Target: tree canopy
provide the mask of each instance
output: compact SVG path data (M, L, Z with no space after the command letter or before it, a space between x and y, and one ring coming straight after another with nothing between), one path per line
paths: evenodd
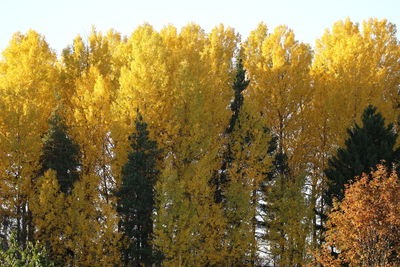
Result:
M144 265L155 263L165 266L220 266L305 265L315 262L314 251L330 240L325 234L325 217L335 210L333 199L345 200L345 188L364 172L373 180L376 164L384 165L389 173L396 170L400 151L397 139L400 111L400 46L395 25L384 19L370 19L360 23L346 19L335 23L312 45L299 41L294 30L282 24L271 30L262 22L244 39L234 28L221 24L207 31L193 22L179 29L171 24L159 29L147 23L138 26L127 37L113 29L105 33L93 27L87 36L76 36L58 56L43 36L33 30L13 35L0 60L0 235L4 256L15 240L18 247L17 259L22 260L22 251L29 251L31 244L41 244L54 265L85 266ZM381 206L388 211L393 207Z

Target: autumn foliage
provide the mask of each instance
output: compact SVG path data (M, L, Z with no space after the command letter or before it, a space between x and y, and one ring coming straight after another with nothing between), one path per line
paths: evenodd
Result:
M297 40L293 30L283 25L270 29L262 22L245 39L232 28L221 24L208 31L193 22L179 29L170 24L159 30L147 23L139 26L127 37L113 30L103 34L94 28L86 38L78 36L59 54L52 50L44 36L32 30L13 35L0 60L0 237L5 251L13 236L23 252L29 244L39 244L55 265L102 266L160 263L164 266L213 266L304 265L314 261L311 253L324 243L324 218L331 208L324 198L330 181L325 174L329 161L346 142L347 130L359 124L363 110L370 105L385 118L381 124L394 134L389 147L397 150L398 127L385 125L399 119L400 47L395 25L386 20L370 19L359 25L347 19L336 23L317 40L315 47ZM321 254L320 260L335 262L348 259L353 263L370 263L369 256L381 262L396 263L396 240L395 174L387 175L381 167L370 182L363 178L347 191L349 202L337 203L330 218L326 248L332 245L342 252L337 259ZM355 242L367 238L362 244L369 247L358 247ZM373 232L379 241L365 236ZM365 227L364 222L372 222L372 227ZM397 154L390 162L398 163ZM354 179L345 175L345 182ZM386 252L381 256L377 247ZM367 170L376 166L364 166Z
M389 173L383 165L379 165L376 170L369 175L364 174L355 182L351 186L347 186L344 198L342 202L335 202L327 224L326 241L319 255L319 260L327 266L341 266L341 264L347 263L351 266L398 266L400 262L398 257L400 252L400 208L399 204L400 198L400 185L398 176L395 172ZM335 252L338 252L338 256L335 256Z

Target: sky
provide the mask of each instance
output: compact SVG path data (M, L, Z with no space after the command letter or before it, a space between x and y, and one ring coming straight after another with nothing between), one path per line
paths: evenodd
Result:
M110 28L129 36L136 27L146 22L159 29L168 24L174 24L178 29L190 22L198 23L204 30L209 31L215 26L221 23L232 27L241 34L243 40L256 28L259 22L264 22L270 30L279 25L284 24L293 29L298 40L314 45L315 41L319 37L338 20L342 20L348 17L355 22L361 22L371 17L384 18L400 27L400 0L274 0L205 0L199 1L179 0L55 0L0 0L0 48L1 52L7 46L12 34L18 31L23 32L32 29L45 36L46 40L58 54L79 34L84 38L88 36L93 25L100 31L105 32Z

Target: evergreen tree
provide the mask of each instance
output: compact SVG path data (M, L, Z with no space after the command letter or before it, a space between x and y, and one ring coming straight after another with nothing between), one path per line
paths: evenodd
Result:
M242 92L246 89L250 82L250 81L246 79L246 70L244 69L242 60L239 54L236 60L236 74L232 89L234 90L234 97L233 101L230 106L232 113L229 124L225 132L228 136L228 141L226 149L223 154L221 170L220 174L215 176L213 179L215 186L215 202L220 204L223 200L223 186L227 183L229 179L227 170L234 159L233 153L231 148L232 142L236 142L230 136L234 130L238 122L240 112L244 102L244 98Z
M71 193L73 185L79 178L80 156L80 152L79 145L72 139L68 136L67 127L59 115L56 114L49 120L50 128L48 133L45 137L45 143L43 147L43 153L40 160L41 164L41 168L38 175L42 176L47 170L51 169L55 170L60 189L64 193Z
M307 208L307 200L303 192L305 184L305 175L294 176L290 170L288 164L288 159L286 154L278 150L278 137L273 137L269 143L268 152L273 158L272 163L272 167L266 175L265 181L261 185L260 195L262 195L262 200L259 207L260 213L258 224L262 230L259 234L261 243L266 244L265 251L269 256L268 260L275 265L284 266L299 266L305 263L306 240L308 232L308 219L312 211Z
M328 187L325 193L326 202L330 207L334 198L337 198L340 202L343 198L345 185L352 182L353 177L359 176L363 173L369 174L374 169L377 164L382 162L387 168L391 169L394 162L398 161L399 149L394 148L396 143L397 135L393 129L393 123L385 127L385 121L381 114L377 112L377 108L370 104L364 111L362 117L362 127L356 124L353 128L347 130L349 136L345 143L345 147L337 149L337 154L328 161L328 168L324 171L328 180Z
M151 242L153 231L153 223L152 216L155 204L154 189L159 173L156 167L158 157L161 151L157 149L157 145L155 141L149 140L149 133L147 129L147 125L139 114L139 118L136 121L136 131L129 138L132 150L128 155L128 160L122 170L122 183L116 195L118 199L117 210L121 217L120 224L120 228L123 233L125 239L128 243L126 247L122 250L123 262L128 266L151 266L157 259L157 255L153 250Z

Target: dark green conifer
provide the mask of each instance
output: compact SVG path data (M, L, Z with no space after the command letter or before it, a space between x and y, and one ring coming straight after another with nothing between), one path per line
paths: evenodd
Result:
M221 203L224 198L223 188L225 184L230 180L227 174L227 170L234 159L233 154L231 150L231 143L236 141L231 139L229 135L234 131L235 127L238 123L239 115L244 102L244 98L242 92L246 89L250 82L250 81L246 79L246 71L244 68L242 60L239 55L236 61L236 74L234 82L232 88L234 91L234 97L233 101L230 106L232 111L232 115L228 126L225 132L227 134L229 139L225 150L222 159L222 164L220 172L214 176L212 181L215 187L215 203Z
M43 153L40 160L41 164L41 168L38 175L43 175L47 170L52 169L56 171L57 178L61 191L65 193L71 193L74 182L79 179L80 155L79 145L75 143L73 139L68 135L66 126L62 119L59 115L56 114L49 120L50 128L44 139Z
M329 160L328 167L325 171L326 176L328 180L328 187L325 193L326 203L331 207L333 198L337 198L339 201L343 199L345 185L351 183L355 176L359 176L363 173L369 174L379 163L384 163L388 169L392 169L393 165L397 160L399 155L399 149L394 148L396 143L397 135L393 129L393 123L385 127L385 121L381 114L377 112L377 108L370 105L364 111L362 117L362 126L356 125L352 128L347 130L349 136L345 143L345 148L339 148L336 155Z
M127 266L150 266L156 261L158 257L154 251L151 243L153 231L153 221L152 217L155 204L154 187L159 175L157 168L157 159L161 151L157 149L157 145L155 141L149 140L149 133L147 129L147 125L140 116L136 121L136 127L135 132L128 138L131 142L131 150L128 155L128 160L122 170L122 183L116 195L118 199L117 206L117 210L120 216L120 228L124 237L128 242L128 246L122 251L123 261Z

